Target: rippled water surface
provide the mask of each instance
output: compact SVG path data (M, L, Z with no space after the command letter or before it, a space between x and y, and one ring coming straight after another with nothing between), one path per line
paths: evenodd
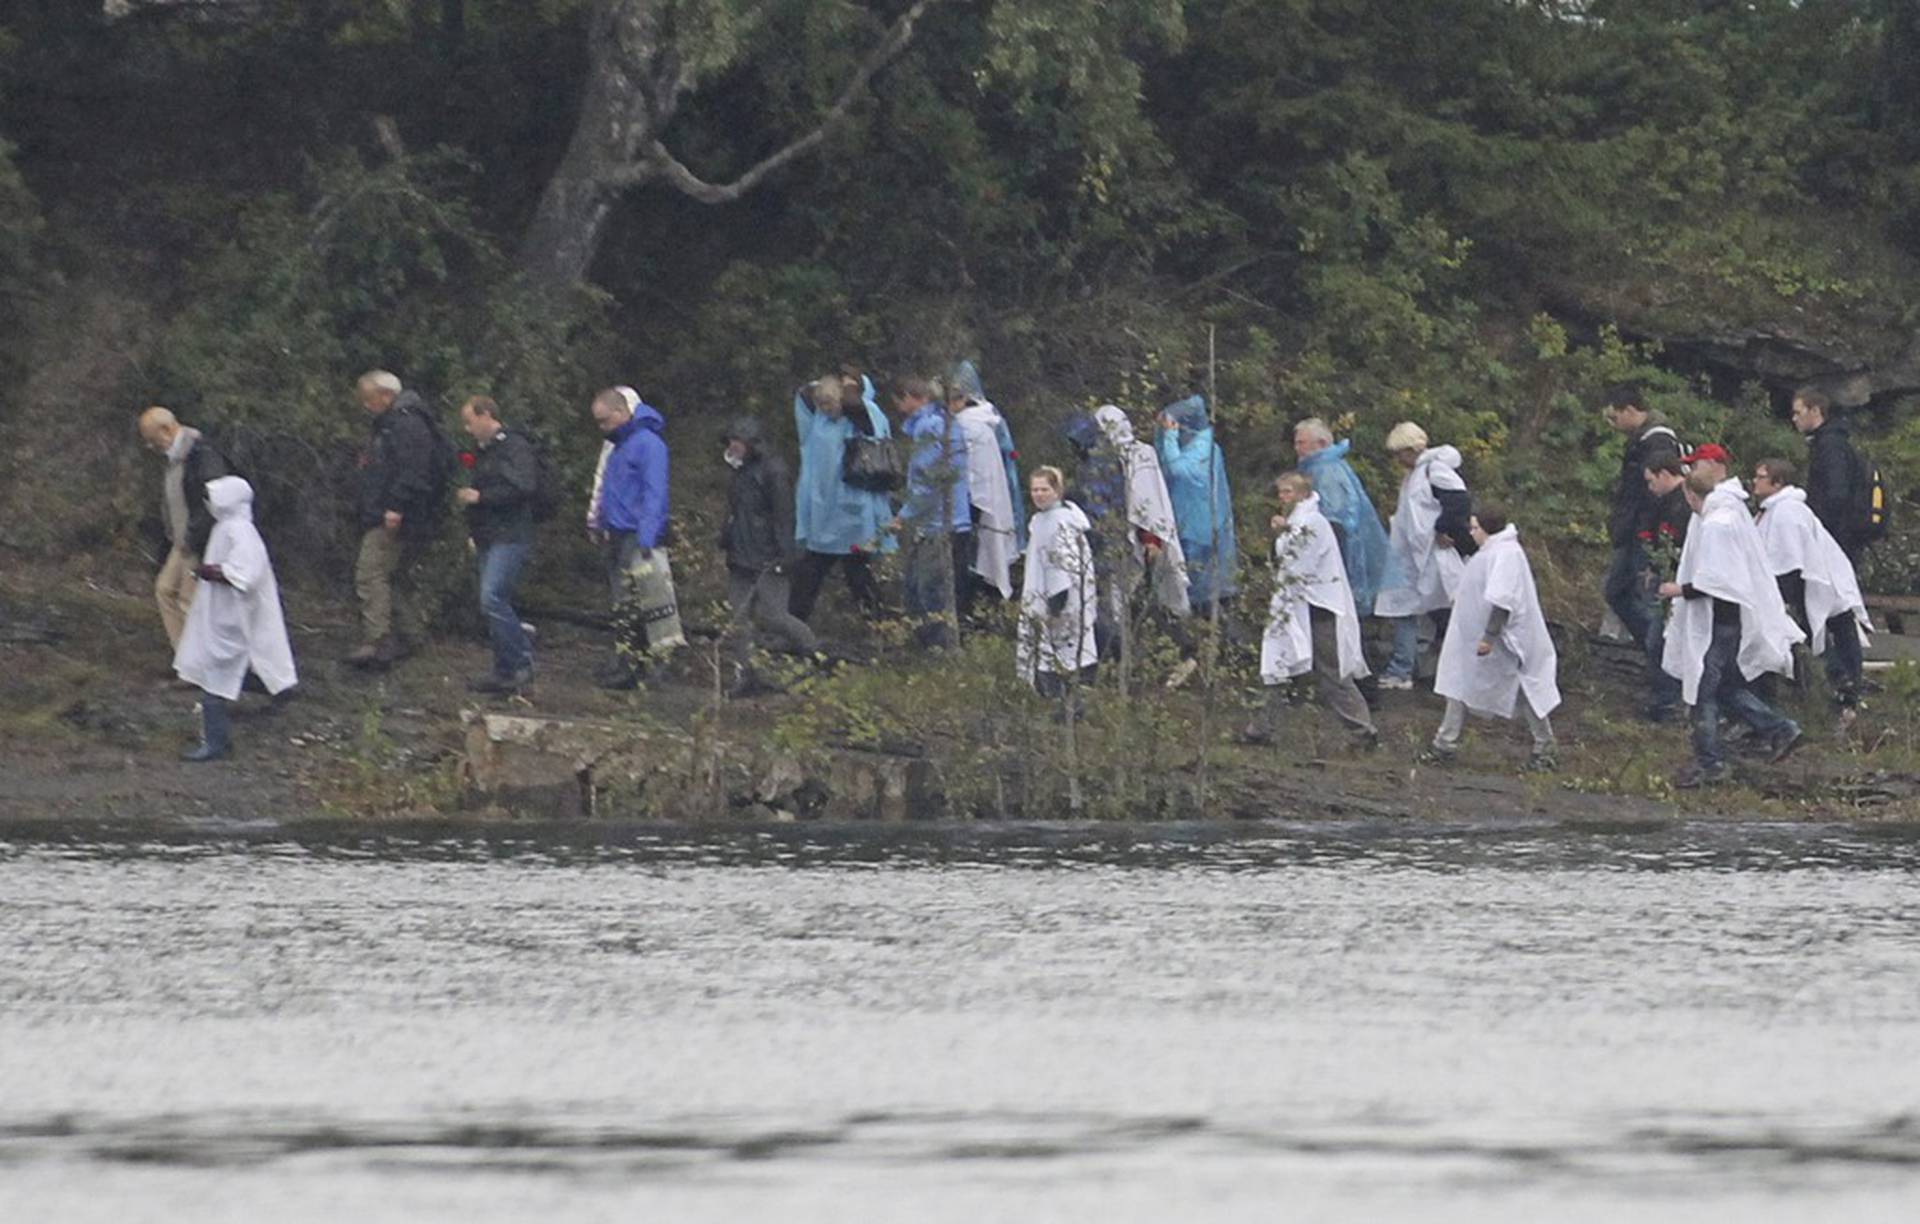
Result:
M1055 1220L1912 1220L1920 1217L1920 831L1711 826L1622 831L1322 827L1097 837L1048 829L917 835L822 831L712 835L628 831L401 835L215 829L196 834L0 831L0 1221L633 1220Z

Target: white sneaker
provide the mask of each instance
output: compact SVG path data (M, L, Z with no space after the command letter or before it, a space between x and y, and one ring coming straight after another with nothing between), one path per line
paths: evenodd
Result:
M1384 690L1410 690L1414 688L1414 681L1409 677L1400 677L1383 675L1379 678L1377 687Z

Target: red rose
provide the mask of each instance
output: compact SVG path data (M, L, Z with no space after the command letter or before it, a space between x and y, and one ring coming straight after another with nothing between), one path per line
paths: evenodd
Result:
M459 460L463 469L472 470L476 467L477 459L475 454L471 452L461 452L459 456Z
M1673 537L1678 534L1675 525L1671 523L1662 523L1660 527L1660 531L1663 536Z
M1643 542L1647 543L1651 543L1654 537L1654 533L1650 530L1643 530L1638 533L1638 539Z

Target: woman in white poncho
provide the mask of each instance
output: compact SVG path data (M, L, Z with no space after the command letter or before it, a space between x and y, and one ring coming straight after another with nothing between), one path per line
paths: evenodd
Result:
M1715 462L1695 463L1683 488L1695 512L1677 568L1675 580L1662 585L1658 594L1671 601L1662 662L1664 669L1681 681L1683 700L1693 707L1693 761L1675 774L1674 785L1685 789L1723 780L1728 774L1720 749L1718 725L1721 706L1751 726L1777 762L1793 751L1803 737L1799 726L1764 703L1747 683L1767 672L1791 675L1791 647L1805 637L1787 614L1758 533L1747 510L1748 495L1737 479L1722 479L1725 469Z
M1261 676L1268 692L1262 715L1247 726L1242 738L1253 743L1273 743L1287 698L1288 681L1312 671L1319 698L1345 725L1359 750L1377 747L1378 735L1355 679L1369 675L1362 648L1358 614L1336 535L1307 476L1290 471L1276 480L1275 489L1283 514L1274 516L1276 576L1261 652Z
M1189 580L1170 495L1155 448L1136 439L1130 420L1122 409L1110 404L1099 407L1092 416L1104 442L1121 464L1133 563L1130 574L1146 575L1157 606L1173 617L1185 617L1190 613ZM1124 615L1132 596L1132 586L1115 583L1116 615Z
M1823 658L1830 694L1848 722L1856 704L1863 671L1862 647L1872 627L1854 569L1845 552L1808 506L1805 490L1793 484L1795 469L1791 461L1770 458L1756 465L1752 486L1761 506L1755 522L1769 563L1790 611L1801 610L1813 653Z
M1051 698L1064 692L1068 677L1091 678L1099 660L1094 630L1096 614L1096 579L1087 517L1077 505L1064 499L1064 477L1057 467L1040 467L1030 478L1030 494L1036 511L1029 524L1029 540L1024 567L1016 659L1019 674L1043 696Z
M983 584L1004 599L1012 598L1011 566L1018 550L1016 513L1006 459L1000 440L1007 430L1003 419L994 404L959 390L948 398L949 409L960 428L966 447L968 493L973 511L974 558L971 569L970 595ZM972 598L962 598L963 613L971 606Z
M1380 679L1381 688L1411 689L1419 651L1420 619L1430 616L1441 633L1465 564L1459 546L1468 541L1469 494L1458 470L1463 458L1453 446L1429 447L1426 432L1413 422L1400 422L1389 433L1386 447L1405 473L1391 524L1387 572L1375 600L1375 614L1395 622L1393 653Z
M178 676L202 689L202 742L185 756L190 761L209 761L225 757L230 749L230 702L238 698L247 672L252 670L270 694L279 695L295 687L297 677L271 561L252 519L253 488L240 477L222 477L207 484L207 500L215 522L198 574L201 581L173 663Z
M1557 654L1541 609L1529 559L1503 507L1487 502L1470 518L1470 531L1478 550L1464 568L1438 662L1433 691L1448 701L1441 725L1424 759L1431 763L1449 763L1456 755L1467 713L1510 719L1519 711L1533 738L1528 768L1535 771L1553 770L1555 739L1548 716L1562 700L1557 685Z

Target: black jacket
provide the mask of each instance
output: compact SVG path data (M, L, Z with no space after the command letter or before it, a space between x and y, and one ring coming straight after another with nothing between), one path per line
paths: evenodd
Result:
M778 458L764 453L764 442L757 422L742 419L729 428L728 436L748 441L750 448L743 466L733 470L729 488L727 516L718 541L730 567L756 571L790 563L799 556L794 533L794 489L786 466Z
M233 467L222 453L203 435L196 440L183 461L183 488L188 517L186 548L195 557L203 556L215 521L206 499L206 486L212 480L235 474Z
M1679 440L1662 416L1654 412L1626 444L1609 514L1608 529L1610 541L1616 548L1632 543L1641 532L1657 528L1658 504L1646 487L1644 473L1646 466L1666 458L1678 458L1681 453Z
M1862 464L1843 421L1830 419L1807 435L1809 450L1806 478L1804 484L1808 507L1841 545L1850 549L1858 544L1856 505L1863 492L1857 486L1863 481Z
M1468 490L1448 490L1435 488L1433 492L1439 504L1440 512L1435 525L1435 534L1449 537L1455 550L1463 557L1471 557L1477 550L1471 535L1472 500Z
M466 508L470 535L476 545L483 548L495 544L532 542L535 532L534 502L540 486L539 459L529 439L503 429L490 442L476 449L470 484L480 495L480 501Z
M445 491L437 486L435 450L440 444L436 433L425 417L426 408L417 392L403 390L388 409L373 419L369 446L363 462L356 513L361 531L382 525L386 512L396 511L403 515L401 535L417 539L432 535L441 509L435 499Z

